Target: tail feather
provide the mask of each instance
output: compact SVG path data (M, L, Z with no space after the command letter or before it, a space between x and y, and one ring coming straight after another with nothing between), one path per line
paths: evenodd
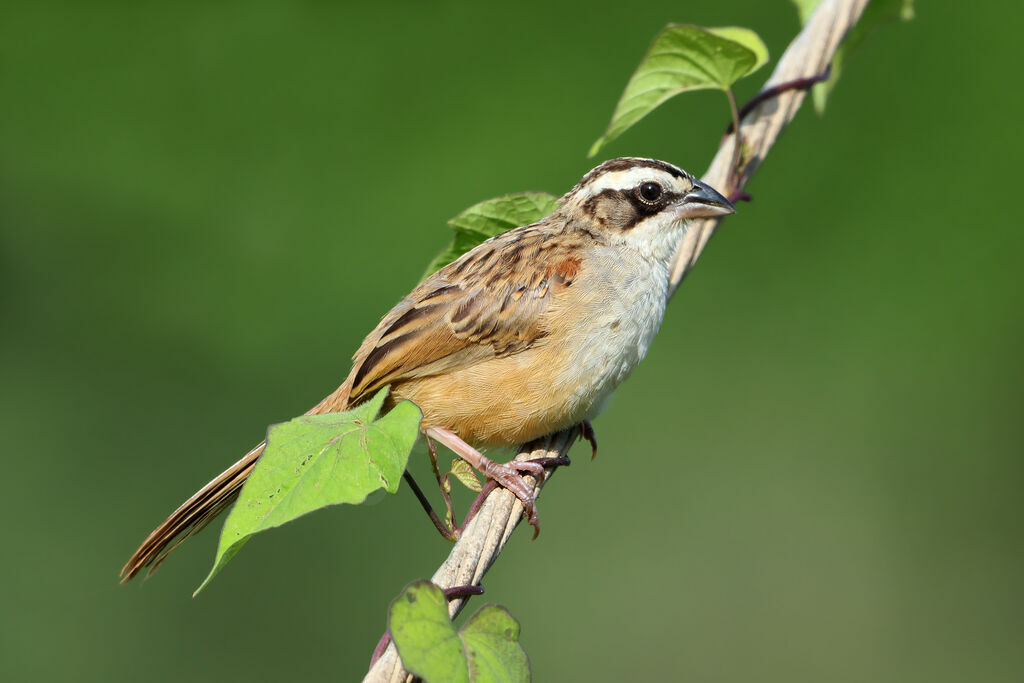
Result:
M210 482L186 501L147 537L121 570L121 582L126 583L148 566L147 576L156 570L170 552L191 535L197 532L234 502L265 446L263 441L241 459Z
M186 501L147 537L121 570L121 583L127 582L148 567L147 576L153 573L172 551L189 536L198 532L230 506L235 501L266 445L264 441L251 450L241 459L210 482ZM306 413L319 414L346 410L349 406L350 385L348 380Z

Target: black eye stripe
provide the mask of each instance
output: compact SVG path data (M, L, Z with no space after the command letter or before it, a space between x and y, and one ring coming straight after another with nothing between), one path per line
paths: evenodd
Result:
M645 202L639 195L639 186L626 189L605 189L585 201L582 208L588 214L599 222L622 231L630 230L646 219L658 213L678 198L681 194L662 188L662 194L656 202Z
M658 213L663 206L663 202L660 199L654 202L646 201L642 198L638 191L620 191L620 195L627 199L636 211L641 220L651 215Z

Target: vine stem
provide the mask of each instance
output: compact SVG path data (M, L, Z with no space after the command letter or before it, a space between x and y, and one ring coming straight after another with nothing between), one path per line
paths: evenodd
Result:
M505 489L497 488L488 496L431 580L443 589L456 586L479 585L484 574L496 560L522 517L523 507L516 497ZM842 39L859 18L869 0L821 0L804 27L787 48L765 86L765 90L797 79L814 77L822 73L830 62ZM771 98L756 103L740 122L739 129L748 151L748 159L737 175L734 191L741 191L753 175L781 133L796 114L806 95L806 89L788 89ZM694 265L719 224L720 219L706 219L692 223L674 259L669 286L670 297ZM390 643L363 680L375 683L411 682L412 676L403 669L395 645ZM550 436L520 449L515 459L565 456L579 431L574 429ZM733 159L735 148L723 140L713 161L702 179L713 187L726 185L734 168ZM449 601L449 614L454 618L465 605L464 597ZM540 486L550 481L553 467L540 483L532 483L538 496Z
M831 76L833 66L829 64L823 73L809 77L796 79L766 88L749 100L739 111L739 117L743 118L758 105L767 100L777 96L786 90L797 89L807 89L816 84L827 81ZM738 124L737 118L734 114L732 122L725 132L725 136L731 134Z
M739 112L734 92L731 87L725 90L729 102L732 120L733 141L733 152L730 165L729 181L725 187L727 196L732 197L738 189L735 185L739 176L740 168L742 137L740 126L740 121Z

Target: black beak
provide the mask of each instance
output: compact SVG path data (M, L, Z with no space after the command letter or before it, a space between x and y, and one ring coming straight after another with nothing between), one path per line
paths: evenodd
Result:
M678 210L680 216L684 218L705 218L721 216L735 213L736 209L732 203L717 191L701 181L694 179L694 188L684 196Z

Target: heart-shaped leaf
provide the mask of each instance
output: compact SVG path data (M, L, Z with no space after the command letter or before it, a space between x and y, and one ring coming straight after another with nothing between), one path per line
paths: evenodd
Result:
M488 604L481 607L470 619L460 631L470 668L470 680L475 682L530 681L529 659L518 641L520 625L505 608L494 604Z
M517 227L531 224L550 214L556 207L558 198L546 192L522 192L501 196L483 201L468 208L448 221L449 226L455 231L455 236L451 243L434 258L426 270L424 277L428 276L459 257L487 239Z
M667 100L681 93L703 89L728 89L737 80L752 73L768 61L768 50L754 31L738 27L704 28L692 25L669 25L658 34L640 64L627 84L604 135L592 145L589 155L593 156L603 147Z
M355 504L363 502L369 493L381 488L391 493L397 490L418 432L422 413L413 403L404 400L382 417L376 419L387 394L385 387L368 401L349 411L316 415L305 415L269 428L266 447L224 524L212 570L196 591L200 592L254 534L281 525L322 507L344 503Z
M447 601L442 591L428 580L412 582L393 602L389 611L389 629L405 668L428 683L450 682L461 683L521 682L530 680L529 658L518 642L520 630L518 622L502 607L491 604L482 606L458 632L449 618Z

